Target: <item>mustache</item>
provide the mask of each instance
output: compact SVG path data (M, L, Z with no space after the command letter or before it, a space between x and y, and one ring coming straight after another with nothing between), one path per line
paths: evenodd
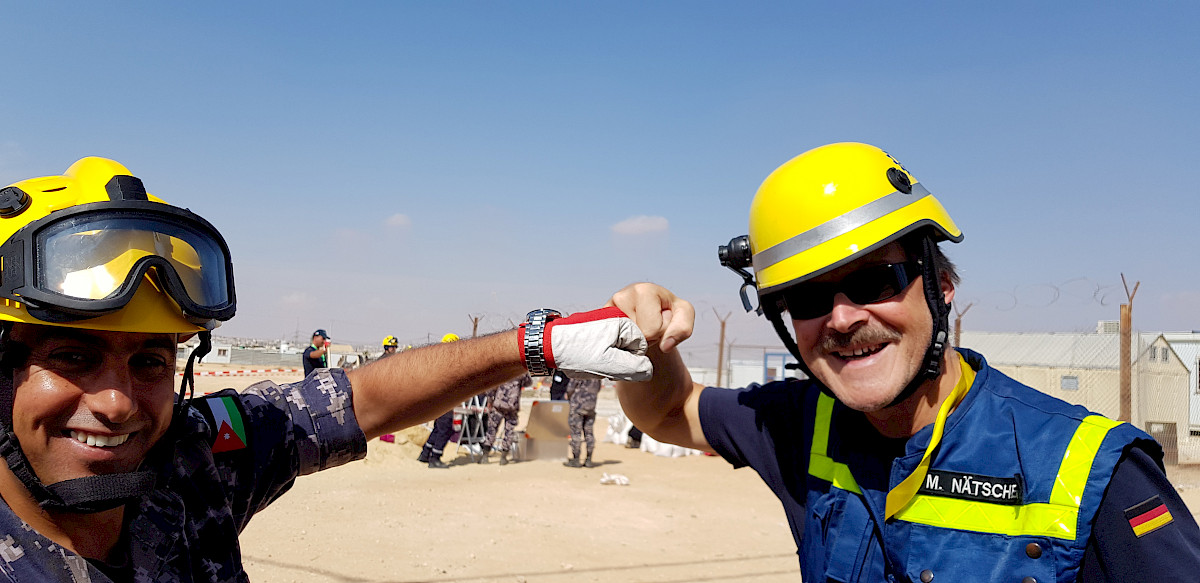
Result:
M823 333L817 344L817 348L824 352L831 352L843 350L856 346L896 342L901 339L901 334L894 330L881 327L863 327L847 333L842 333L835 330L828 330Z

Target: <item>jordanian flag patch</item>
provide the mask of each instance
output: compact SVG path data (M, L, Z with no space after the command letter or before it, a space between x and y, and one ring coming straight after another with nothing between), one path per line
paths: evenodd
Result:
M1174 521L1170 512L1157 494L1156 495L1139 504L1125 510L1125 516L1133 530L1134 534L1139 538L1153 531L1163 527Z
M242 413L234 397L224 396L220 397L208 397L201 400L206 406L213 425L217 429L212 446L212 453L218 453L242 449L246 448L246 436Z

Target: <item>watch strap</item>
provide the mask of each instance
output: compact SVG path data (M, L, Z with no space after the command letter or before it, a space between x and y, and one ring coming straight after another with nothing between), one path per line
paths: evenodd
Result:
M558 311L547 309L541 309L530 312L527 316L527 321L523 326L523 353L526 366L530 376L547 376L551 373L547 360L545 348L546 324L550 321L562 315Z

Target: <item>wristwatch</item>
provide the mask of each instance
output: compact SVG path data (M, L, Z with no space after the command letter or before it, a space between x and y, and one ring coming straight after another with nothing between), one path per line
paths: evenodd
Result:
M528 371L531 376L546 376L550 374L545 357L544 344L544 333L545 325L553 319L561 317L561 313L555 310L543 308L528 312L525 325L523 348Z

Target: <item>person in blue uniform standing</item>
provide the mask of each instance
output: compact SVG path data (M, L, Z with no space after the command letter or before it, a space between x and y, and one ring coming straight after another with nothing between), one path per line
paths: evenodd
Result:
M450 466L441 460L446 445L453 435L453 421L454 409L450 408L437 417L434 421L432 430L418 456L417 460L426 464L429 469L446 469ZM446 333L441 340L443 344L457 341L461 339L454 333Z
M330 338L327 332L323 329L319 329L313 332L310 346L305 349L302 354L302 362L304 370L304 374L306 377L316 369L321 368L328 368L328 351L330 344Z
M718 453L736 467L752 466L781 500L797 545L802 575L807 581L1023 581L1193 581L1200 570L1200 528L1164 475L1161 449L1146 433L1046 395L1006 377L975 352L948 347L948 315L960 277L937 243L961 241L963 234L937 199L888 153L867 144L838 143L805 152L776 169L760 187L751 204L749 233L719 248L720 262L743 277L742 298L748 312L753 309L747 289L755 289L759 306L807 377L730 390L694 384L675 347L690 335L695 316L691 305L660 286L639 282L616 293L609 302L633 318L649 342L655 376L648 382L619 382L621 407L636 425L658 440Z

